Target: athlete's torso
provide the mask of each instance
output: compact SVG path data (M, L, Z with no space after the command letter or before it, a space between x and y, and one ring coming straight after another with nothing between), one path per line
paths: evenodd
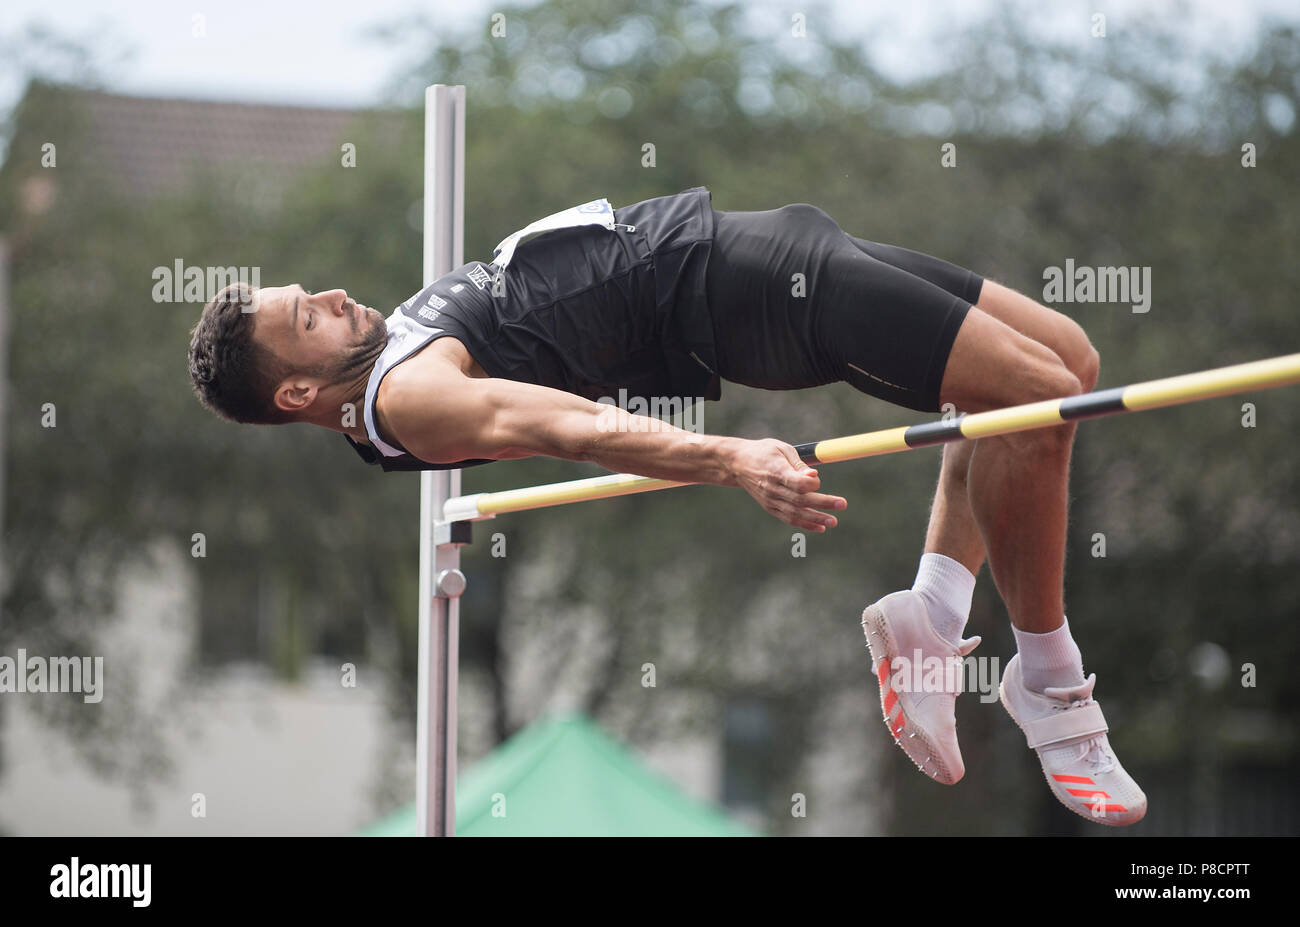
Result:
M443 469L485 462L466 461L451 465L428 465L381 435L376 405L381 384L390 372L438 340L454 338L482 374L562 389L589 398L629 396L716 399L720 393L705 293L705 271L714 229L709 191L700 187L613 210L598 200L538 221L520 232L540 227L546 234L520 243L519 232L502 242L493 263L470 262L435 280L396 309L386 321L389 339L369 378L363 412L371 446L351 442L363 458L388 470ZM448 363L461 355L452 349Z

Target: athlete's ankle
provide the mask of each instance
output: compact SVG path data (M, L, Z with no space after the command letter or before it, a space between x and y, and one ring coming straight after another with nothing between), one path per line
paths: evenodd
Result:
M931 624L940 636L954 645L959 642L968 618L976 579L960 562L941 554L927 552L922 555L913 589L925 602Z
M1041 692L1050 687L1067 688L1081 685L1084 681L1081 653L1070 632L1068 621L1063 617L1061 626L1051 632L1035 633L1012 627L1021 659L1021 673L1025 686L1033 691Z

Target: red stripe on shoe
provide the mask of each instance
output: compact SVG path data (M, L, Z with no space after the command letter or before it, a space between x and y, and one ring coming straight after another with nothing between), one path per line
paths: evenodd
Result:
M1094 784L1093 780L1089 777L1075 776L1060 774L1052 774L1052 777L1059 782L1067 782L1085 784Z
M877 675L879 679L882 688L890 689L889 682L889 663L883 658L879 663L877 671Z
M1078 789L1070 788L1066 790L1072 795L1090 798L1111 798L1107 793L1094 789Z
M883 702L884 710L887 715L891 713L898 700L897 693L892 688L887 691Z

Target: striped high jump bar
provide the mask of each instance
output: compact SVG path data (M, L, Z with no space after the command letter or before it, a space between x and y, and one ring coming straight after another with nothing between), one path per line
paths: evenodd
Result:
M946 420L893 428L795 446L802 459L809 464L840 462L957 441L1008 434L1086 419L1189 403L1260 389L1279 387L1300 382L1300 353L1247 363L979 413L965 414ZM500 514L672 488L692 484L625 474L615 475L449 498L444 506L444 523L480 520Z

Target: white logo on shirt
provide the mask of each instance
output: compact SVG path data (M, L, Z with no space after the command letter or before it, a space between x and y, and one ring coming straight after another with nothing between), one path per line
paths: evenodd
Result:
M418 316L431 322L436 320L440 315L440 310L447 305L447 300L443 299L435 293L431 294L425 305L417 313Z
M491 278L485 266L478 264L472 269L467 272L467 276L471 282L475 284L479 290L483 290L490 282Z

